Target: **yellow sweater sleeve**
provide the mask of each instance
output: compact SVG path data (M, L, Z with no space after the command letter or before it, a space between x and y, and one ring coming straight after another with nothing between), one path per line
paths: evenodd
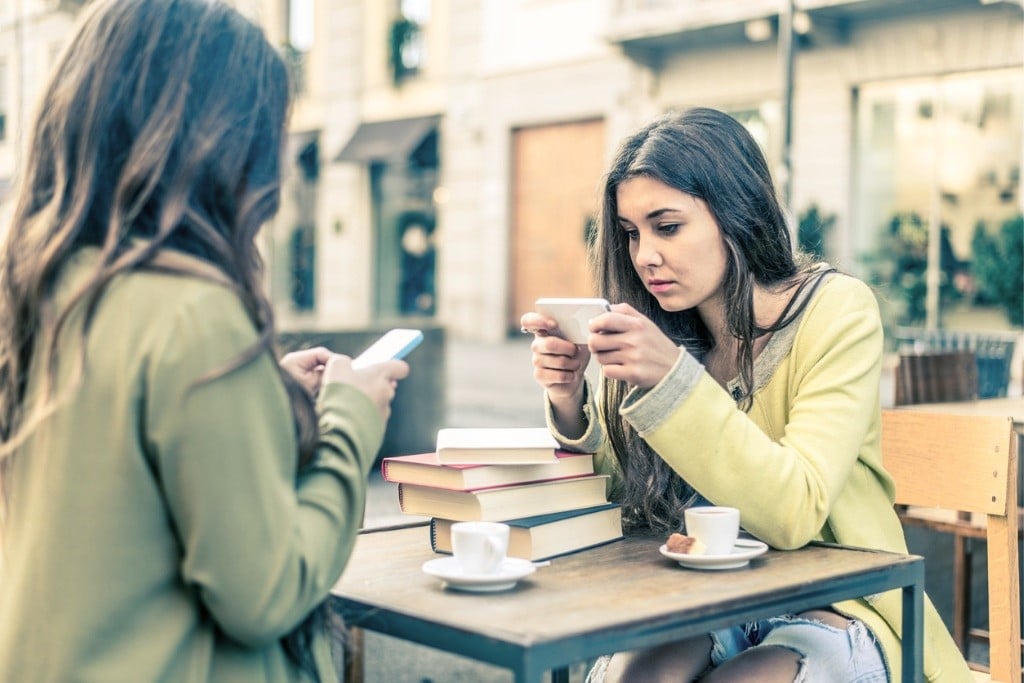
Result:
M745 528L776 548L797 548L819 537L835 501L851 483L854 466L865 453L872 458L870 445L877 420L882 350L882 329L874 297L865 285L848 278L838 278L825 284L803 314L791 348L763 387L756 387L750 412L739 410L734 399L705 372L681 401L670 379L623 408L622 413L661 457L700 493L712 503L739 507ZM662 409L668 394L672 399L668 412Z

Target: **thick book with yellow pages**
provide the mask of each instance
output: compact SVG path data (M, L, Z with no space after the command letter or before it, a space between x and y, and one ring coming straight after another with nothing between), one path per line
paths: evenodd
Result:
M533 561L547 559L603 544L622 538L621 509L617 504L608 503L598 506L506 521L510 528L508 555ZM430 527L431 545L435 552L451 553L451 527L454 521L445 519L433 518Z
M409 484L399 484L398 490L401 509L403 513L461 521L499 521L594 506L606 503L607 475L589 475L552 481L461 491Z

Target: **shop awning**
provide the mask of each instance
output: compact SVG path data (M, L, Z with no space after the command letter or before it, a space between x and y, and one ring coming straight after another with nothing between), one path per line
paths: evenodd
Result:
M439 115L426 116L385 121L361 122L352 137L333 160L363 163L378 161L402 162L409 156L430 132L436 128L440 119Z

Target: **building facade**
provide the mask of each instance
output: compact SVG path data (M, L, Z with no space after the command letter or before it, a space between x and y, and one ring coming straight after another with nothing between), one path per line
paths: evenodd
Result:
M601 174L622 137L662 112L698 105L722 108L743 121L765 148L797 228L803 217L824 217L821 251L841 268L868 277L891 235L930 240L931 277L970 289L952 278L972 257L978 224L991 233L1023 211L1021 161L1024 151L1024 21L1020 0L333 0L240 0L239 7L260 21L291 63L297 84L281 213L262 236L271 293L284 328L354 328L395 323L440 325L459 338L492 342L518 332L518 318L537 297L591 294L584 263L587 240L594 226ZM14 136L75 3L38 0L0 0L0 116L7 113L6 138L0 140L0 211L6 209L2 184L17 172ZM948 311L929 299L929 323L949 324Z

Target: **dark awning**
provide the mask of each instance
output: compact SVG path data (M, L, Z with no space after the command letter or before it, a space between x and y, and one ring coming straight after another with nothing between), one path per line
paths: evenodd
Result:
M439 115L426 116L386 121L363 122L359 125L351 138L333 160L366 163L374 161L403 162L432 130L436 128L440 119Z

